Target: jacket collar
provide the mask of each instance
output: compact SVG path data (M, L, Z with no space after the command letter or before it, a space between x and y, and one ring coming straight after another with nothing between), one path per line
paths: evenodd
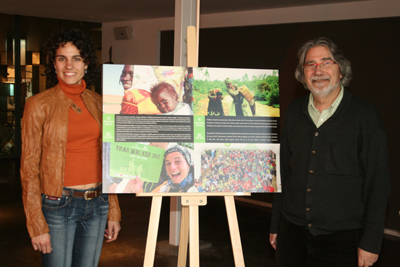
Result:
M58 97L64 102L68 104L69 107L79 114L82 112L81 108L72 100L67 97L61 89L59 84L57 84L54 88L56 92ZM82 96L85 94L85 91L83 91Z

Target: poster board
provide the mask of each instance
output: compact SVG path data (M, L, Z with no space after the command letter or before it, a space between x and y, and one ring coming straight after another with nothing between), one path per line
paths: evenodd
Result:
M279 170L279 78L277 70L230 69L218 68L196 68L130 65L103 65L103 192L108 193L222 193L245 192L281 192Z

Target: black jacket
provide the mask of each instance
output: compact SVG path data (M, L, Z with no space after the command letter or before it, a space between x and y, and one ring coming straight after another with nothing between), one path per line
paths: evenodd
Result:
M323 233L364 228L359 247L364 250L374 253L379 253L382 239L386 212L386 207L390 189L390 183L388 169L388 158L386 136L380 119L376 110L373 105L345 90L343 98L336 112L323 124L317 129L308 113L309 96L302 97L292 102L288 107L282 133L280 154L282 193L275 195L270 233L277 233L281 214L289 221L296 225L307 226L311 233L315 235Z

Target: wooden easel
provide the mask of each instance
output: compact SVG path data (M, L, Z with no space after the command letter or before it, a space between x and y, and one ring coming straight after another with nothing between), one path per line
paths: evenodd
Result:
M181 218L180 236L177 267L186 267L186 260L188 240L190 245L190 249L189 253L190 257L190 267L199 267L200 262L199 255L199 206L203 206L207 204L207 196L224 196L230 233L235 266L238 267L245 267L244 261L239 230L234 199L235 193L171 193L167 194L151 193L141 193L136 196L153 196L147 238L144 262L144 267L153 267L154 261L162 201L162 196L181 196L182 209ZM250 196L250 193L245 193L240 196Z
M207 195L200 196L181 196L182 206L180 240L179 244L178 267L186 267L186 261L188 238L188 233L189 231L190 249L189 253L190 257L190 267L199 267L199 235L198 212L198 206L203 206L207 204ZM208 195L223 195L225 199L225 202L230 233L235 265L237 267L245 267L244 261L238 224L235 206L234 197L235 194L225 195L227 194L217 194L209 193ZM251 195L249 193L245 195Z
M136 196L153 196L150 215L148 233L143 267L153 267L154 261L158 231L162 200L162 196L181 196L181 202L182 206L181 217L180 235L177 267L186 267L187 257L187 247L190 241L190 249L189 253L190 257L190 267L199 267L199 206L203 206L207 204L207 196L224 196L232 246L235 265L237 267L245 267L239 230L234 199L234 197L238 193L170 193L166 194L154 193L141 193ZM192 26L187 27L187 63L188 67L198 67L198 51L199 29L199 11L200 0L197 0L197 16L196 27ZM250 193L240 193L241 196L250 196Z

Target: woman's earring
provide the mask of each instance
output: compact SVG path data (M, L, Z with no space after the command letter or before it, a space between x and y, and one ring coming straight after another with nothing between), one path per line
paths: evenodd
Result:
M87 69L85 69L85 74L87 74Z

